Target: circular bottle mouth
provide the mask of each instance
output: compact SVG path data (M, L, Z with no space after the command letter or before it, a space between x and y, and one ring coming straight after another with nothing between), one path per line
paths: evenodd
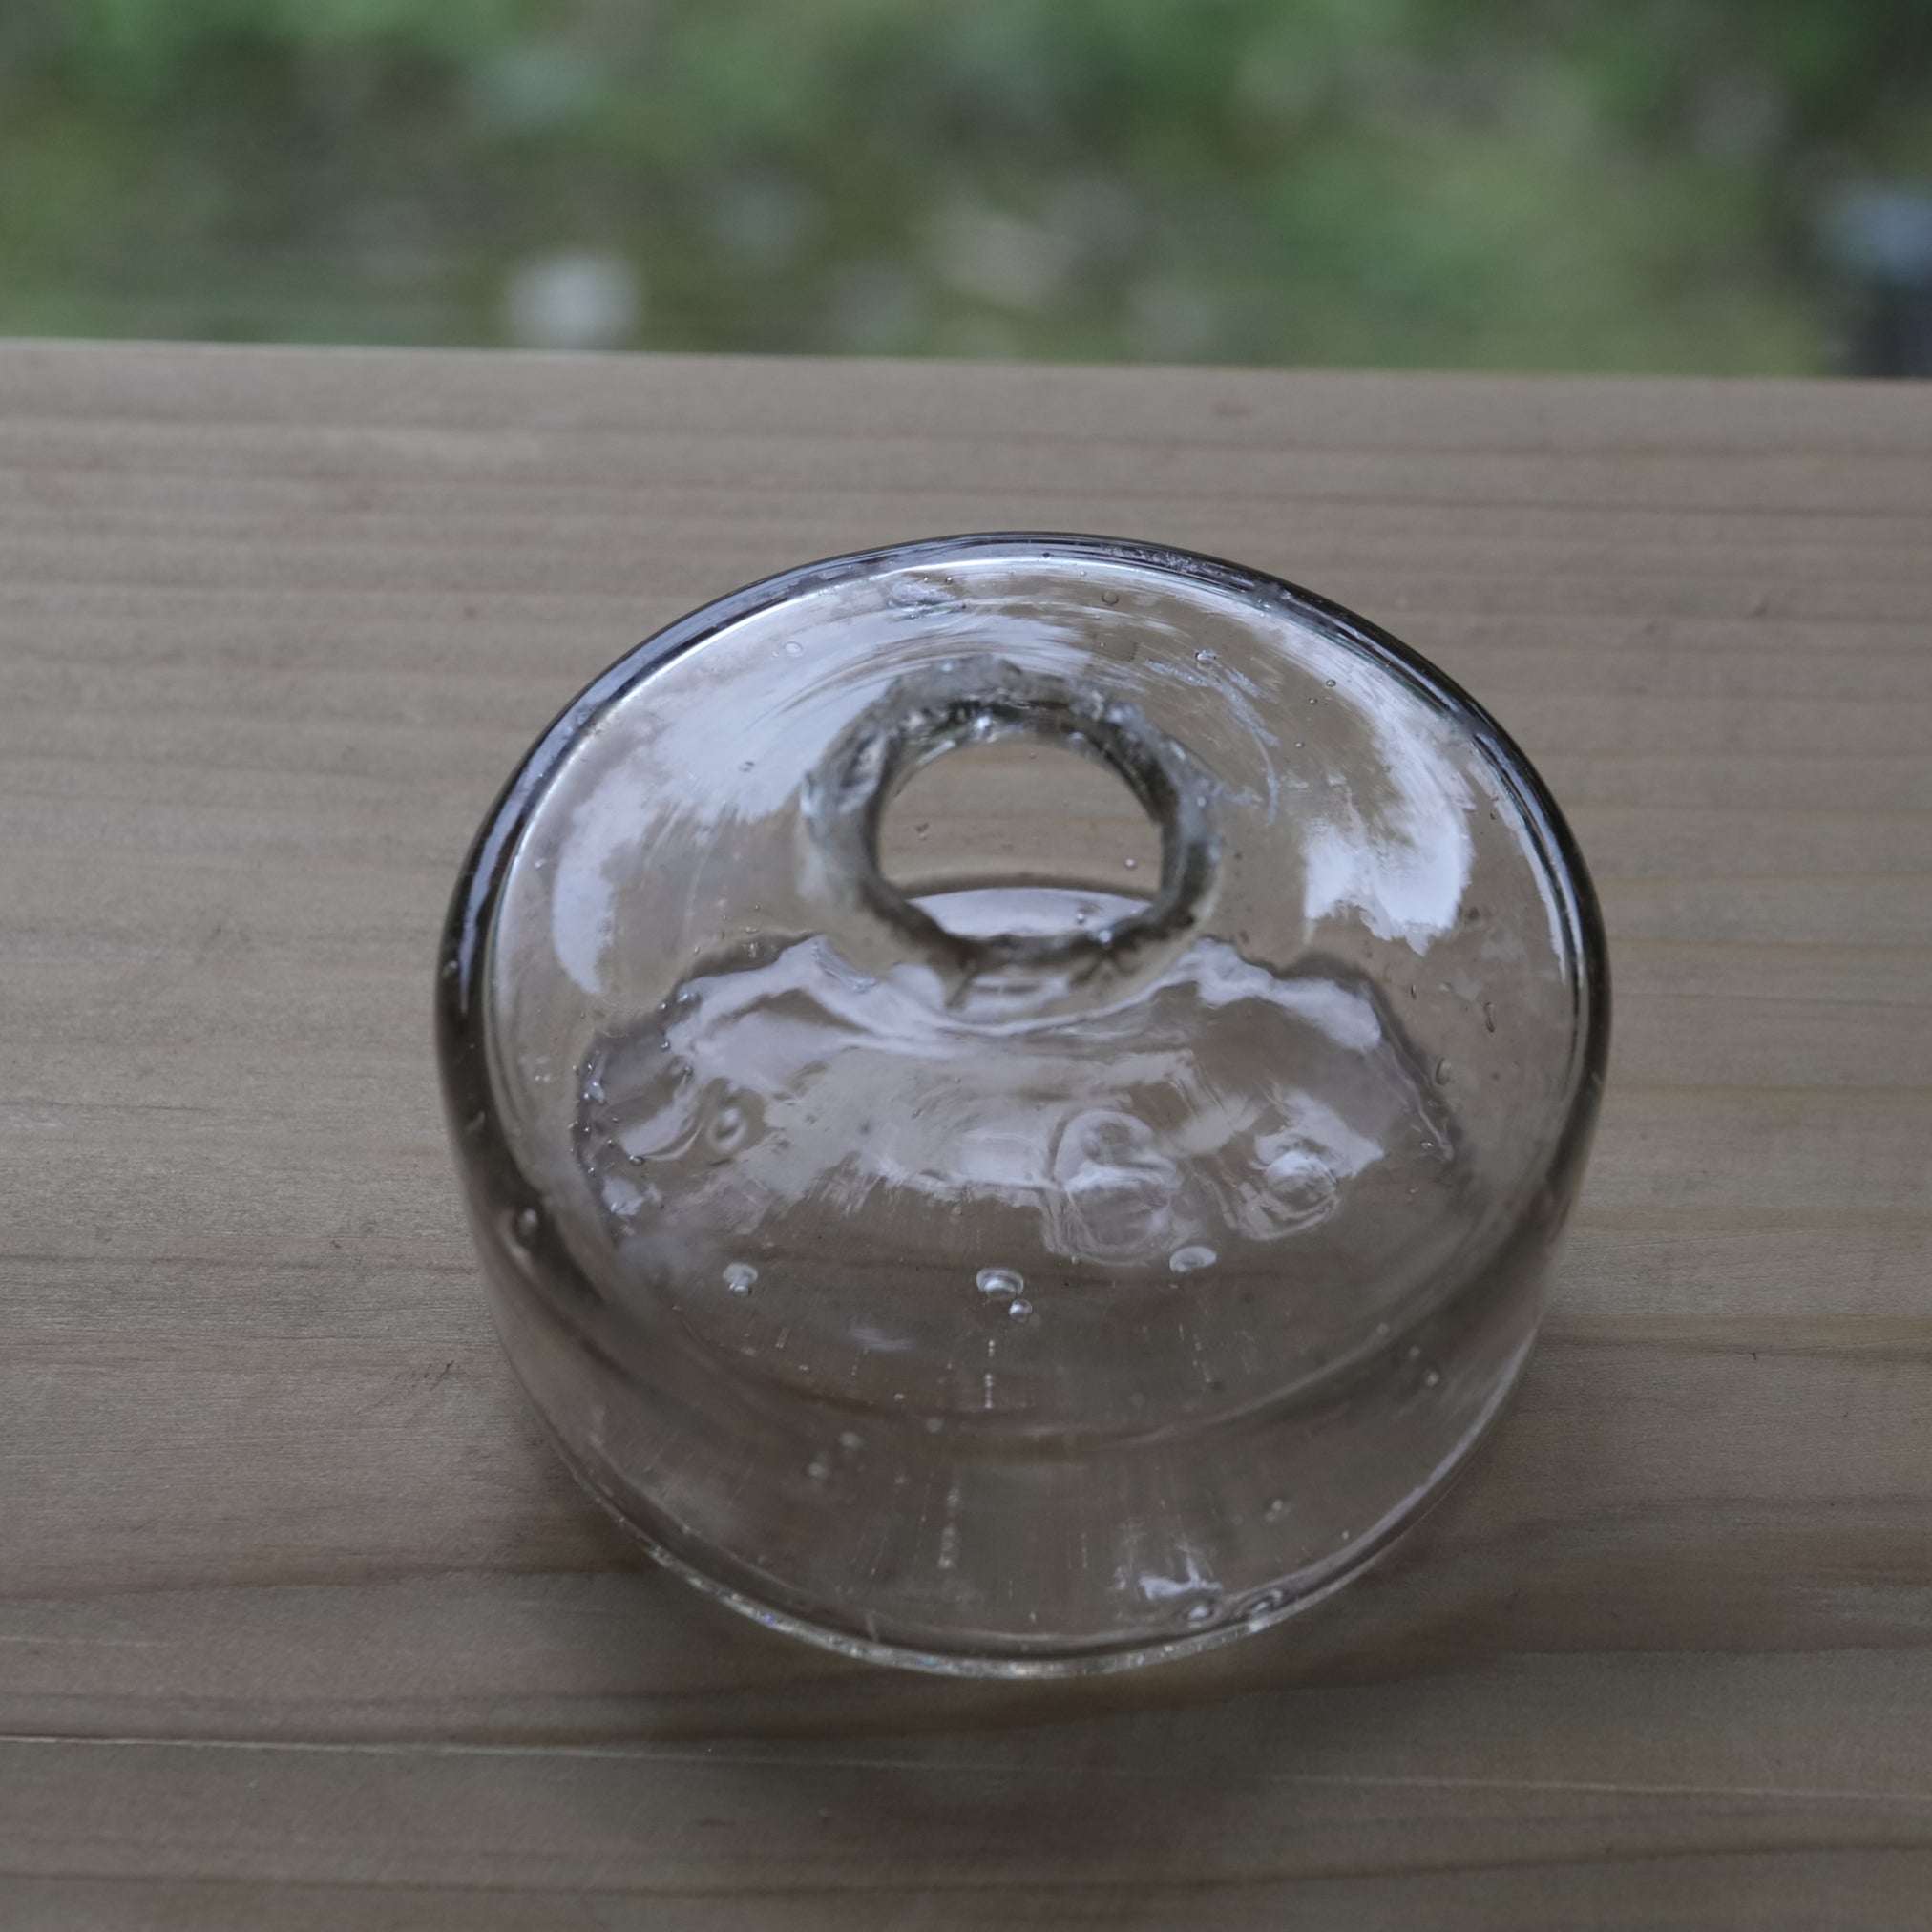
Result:
M805 788L804 808L823 886L841 913L839 942L866 969L925 968L948 1011L971 1021L1045 1018L1124 998L1166 964L1201 928L1210 906L1217 872L1219 782L1183 745L1151 725L1137 708L1102 689L989 657L942 662L898 681L850 727ZM1160 869L1151 900L1084 929L962 934L946 926L892 882L880 861L880 835L887 808L914 774L953 750L1015 739L1047 745L1097 762L1122 780L1161 838Z

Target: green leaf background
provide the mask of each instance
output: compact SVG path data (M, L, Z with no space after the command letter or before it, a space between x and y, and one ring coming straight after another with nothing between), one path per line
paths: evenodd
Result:
M1926 0L0 0L0 332L490 345L506 339L505 287L521 262L566 250L632 263L644 292L634 341L651 347L1572 369L1807 371L1829 366L1838 296L1817 241L1832 197L1859 182L1932 183L1932 5Z

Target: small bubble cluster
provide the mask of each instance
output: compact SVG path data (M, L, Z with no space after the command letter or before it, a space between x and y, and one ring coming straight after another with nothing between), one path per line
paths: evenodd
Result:
M909 619L939 615L960 608L962 600L958 592L944 582L927 578L908 578L895 582L888 593L887 602L895 615Z

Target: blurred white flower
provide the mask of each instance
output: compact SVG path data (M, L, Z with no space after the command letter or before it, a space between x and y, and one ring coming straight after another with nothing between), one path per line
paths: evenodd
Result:
M529 258L514 267L506 285L502 311L510 339L523 346L567 350L591 350L620 347L635 338L645 311L642 279L634 264L617 253L579 250L556 252Z

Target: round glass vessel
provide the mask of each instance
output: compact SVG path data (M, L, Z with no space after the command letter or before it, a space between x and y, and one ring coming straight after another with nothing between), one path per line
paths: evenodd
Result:
M1585 866L1547 791L1502 729L1445 678L1376 627L1273 578L1164 547L1084 537L984 535L905 546L808 566L726 597L646 641L583 693L534 747L482 828L452 901L437 988L442 1081L470 1213L506 1348L574 1470L668 1564L758 1619L849 1652L939 1670L1021 1676L1117 1668L1260 1630L1358 1572L1442 1491L1515 1384L1539 1325L1544 1267L1580 1179L1602 1083L1609 1020L1604 936Z

